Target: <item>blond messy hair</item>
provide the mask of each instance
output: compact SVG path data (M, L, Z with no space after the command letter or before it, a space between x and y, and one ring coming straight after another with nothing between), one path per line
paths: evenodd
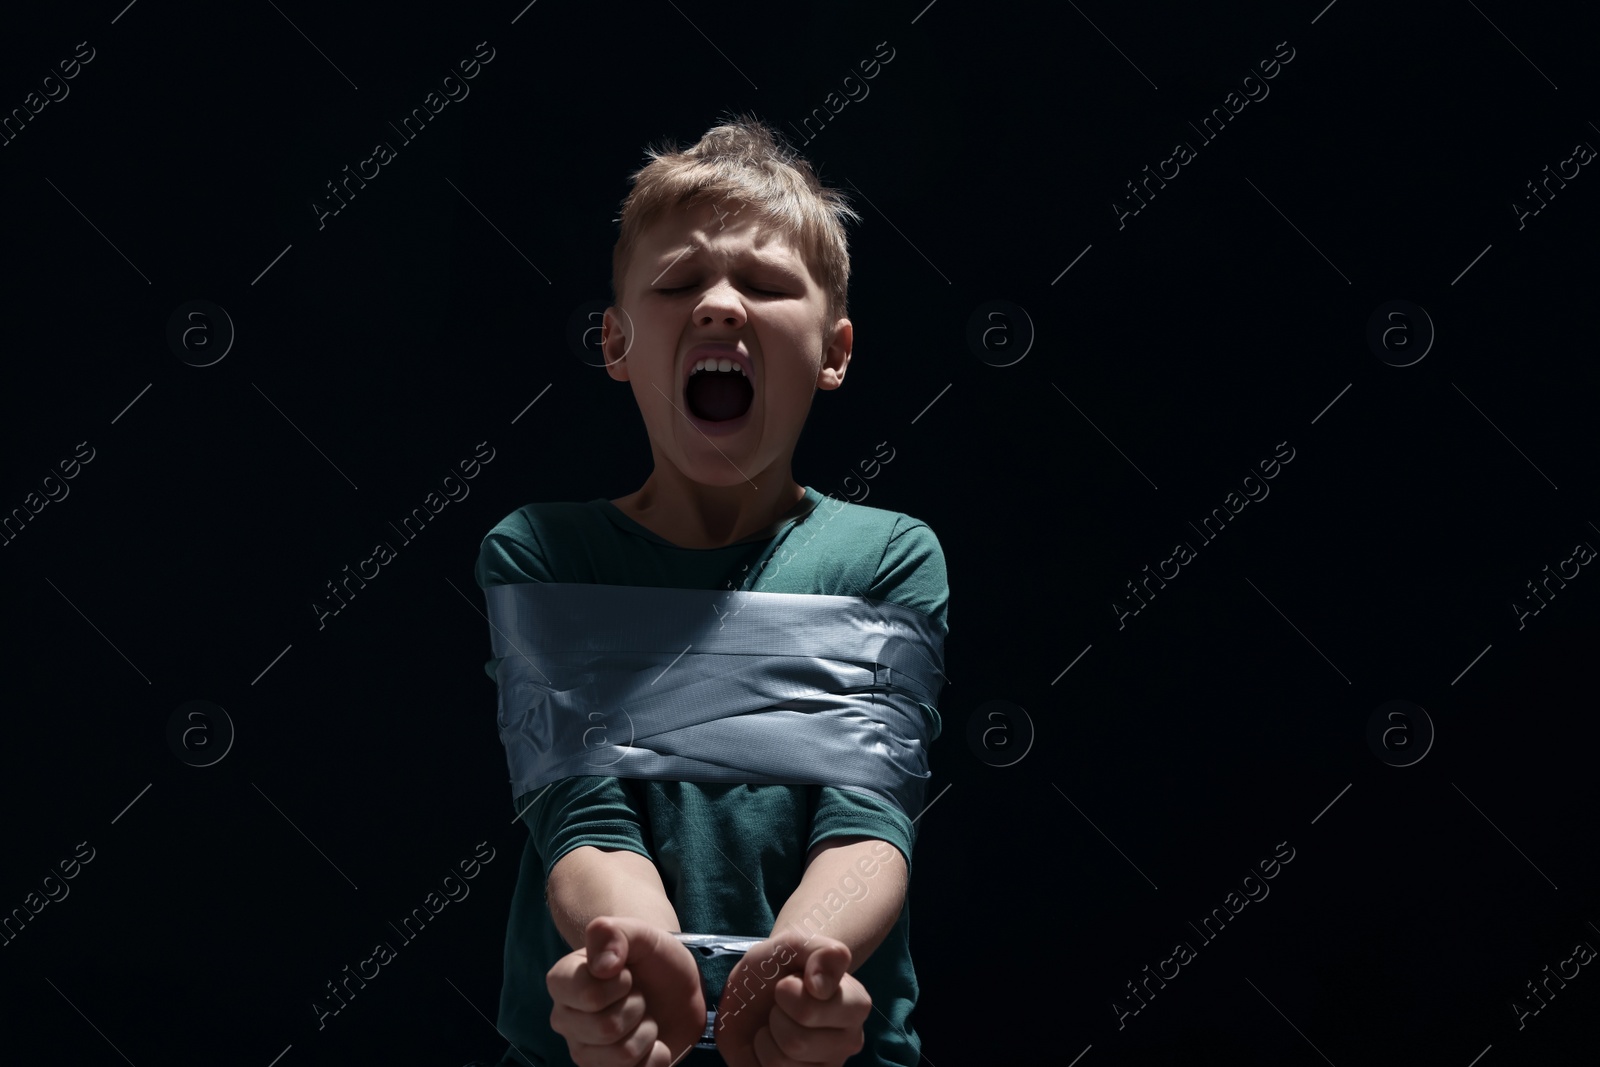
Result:
M620 207L620 236L613 250L613 301L620 303L626 269L641 235L672 207L695 207L705 203L728 205L728 214L751 207L761 222L773 227L800 250L809 269L828 299L828 325L848 315L849 251L844 221L861 221L842 191L823 186L808 162L793 151L776 131L746 112L708 130L694 146L682 151L673 143L645 149L651 161L628 177L633 187Z

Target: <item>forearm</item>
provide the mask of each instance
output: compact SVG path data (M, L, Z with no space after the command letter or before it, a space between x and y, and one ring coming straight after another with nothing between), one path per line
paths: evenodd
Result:
M908 885L906 861L899 850L881 840L859 836L827 839L812 850L803 879L777 916L773 933L792 928L806 938L819 934L845 943L851 951L850 972L856 971L880 945L896 923L903 908Z
M575 950L584 946L584 930L592 919L601 915L636 918L668 931L679 932L679 922L656 866L646 857L625 849L604 849L582 845L564 854L551 869L545 890L551 917L564 940Z

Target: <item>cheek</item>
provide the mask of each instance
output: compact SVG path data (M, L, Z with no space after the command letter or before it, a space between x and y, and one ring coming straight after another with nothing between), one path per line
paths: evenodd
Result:
M808 362L798 364L790 371L772 382L772 388L768 390L765 400L769 407L792 411L797 419L803 417L813 396L817 378L817 366Z

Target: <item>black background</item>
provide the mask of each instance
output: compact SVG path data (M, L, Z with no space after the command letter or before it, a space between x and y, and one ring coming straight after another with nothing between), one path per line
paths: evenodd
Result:
M1588 566L1521 628L1511 603L1583 541L1596 545L1595 189L1590 165L1520 226L1512 204L1581 142L1597 145L1592 26L1568 4L1187 4L812 4L784 10L704 3L306 6L115 2L6 13L0 31L0 108L9 113L85 40L95 59L0 152L5 254L2 510L8 515L86 440L95 458L0 551L8 635L0 909L8 913L84 840L96 857L0 954L6 1062L456 1065L505 1047L493 1030L507 909L526 832L512 823L473 559L488 528L525 502L624 496L650 473L650 452L633 398L567 342L574 313L606 298L617 207L648 142L692 143L726 111L749 109L779 128L865 216L851 231L855 352L846 389L818 395L795 461L798 482L926 520L944 545L951 584L944 717L911 894L924 1059L935 1067L981 1063L1558 1064L1595 1062L1600 981L1589 965L1520 1029L1511 1002L1583 940L1600 947L1593 725L1600 582ZM485 840L496 856L426 931L319 1032L309 1003ZM485 440L495 452L470 489L320 631L311 604ZM323 229L310 205L485 40L495 59ZM195 698L221 705L238 733L220 763L188 767L167 744L168 717ZM223 306L238 334L224 360L195 368L166 343L168 319L191 299ZM1420 763L1390 767L1366 741L1369 717L1390 699L1424 707L1437 734ZM1438 335L1422 360L1397 368L1366 342L1369 317L1393 299L1423 307ZM1282 842L1295 856L1213 944L1190 930ZM1191 530L1283 442L1295 457L1211 544ZM1282 43L1295 55L1209 145L1191 129ZM1112 602L1183 539L1199 555L1120 629ZM1119 1030L1115 1002L1182 939L1199 955ZM1181 139L1198 155L1120 228L1114 204ZM794 128L881 47L894 57L807 143ZM992 699L1020 706L989 747L968 744L968 723ZM974 313L993 299L1025 309L1002 320L987 352L967 344ZM896 451L866 489L859 467L883 441ZM1422 344L1415 312L1394 337Z

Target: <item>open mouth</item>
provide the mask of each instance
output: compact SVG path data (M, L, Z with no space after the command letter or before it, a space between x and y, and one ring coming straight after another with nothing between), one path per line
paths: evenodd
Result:
M753 402L753 386L737 363L725 359L720 361L706 360L706 367L692 371L685 384L685 401L689 412L697 418L712 423L731 421L740 418L748 412ZM724 370L720 366L731 364L730 369Z

